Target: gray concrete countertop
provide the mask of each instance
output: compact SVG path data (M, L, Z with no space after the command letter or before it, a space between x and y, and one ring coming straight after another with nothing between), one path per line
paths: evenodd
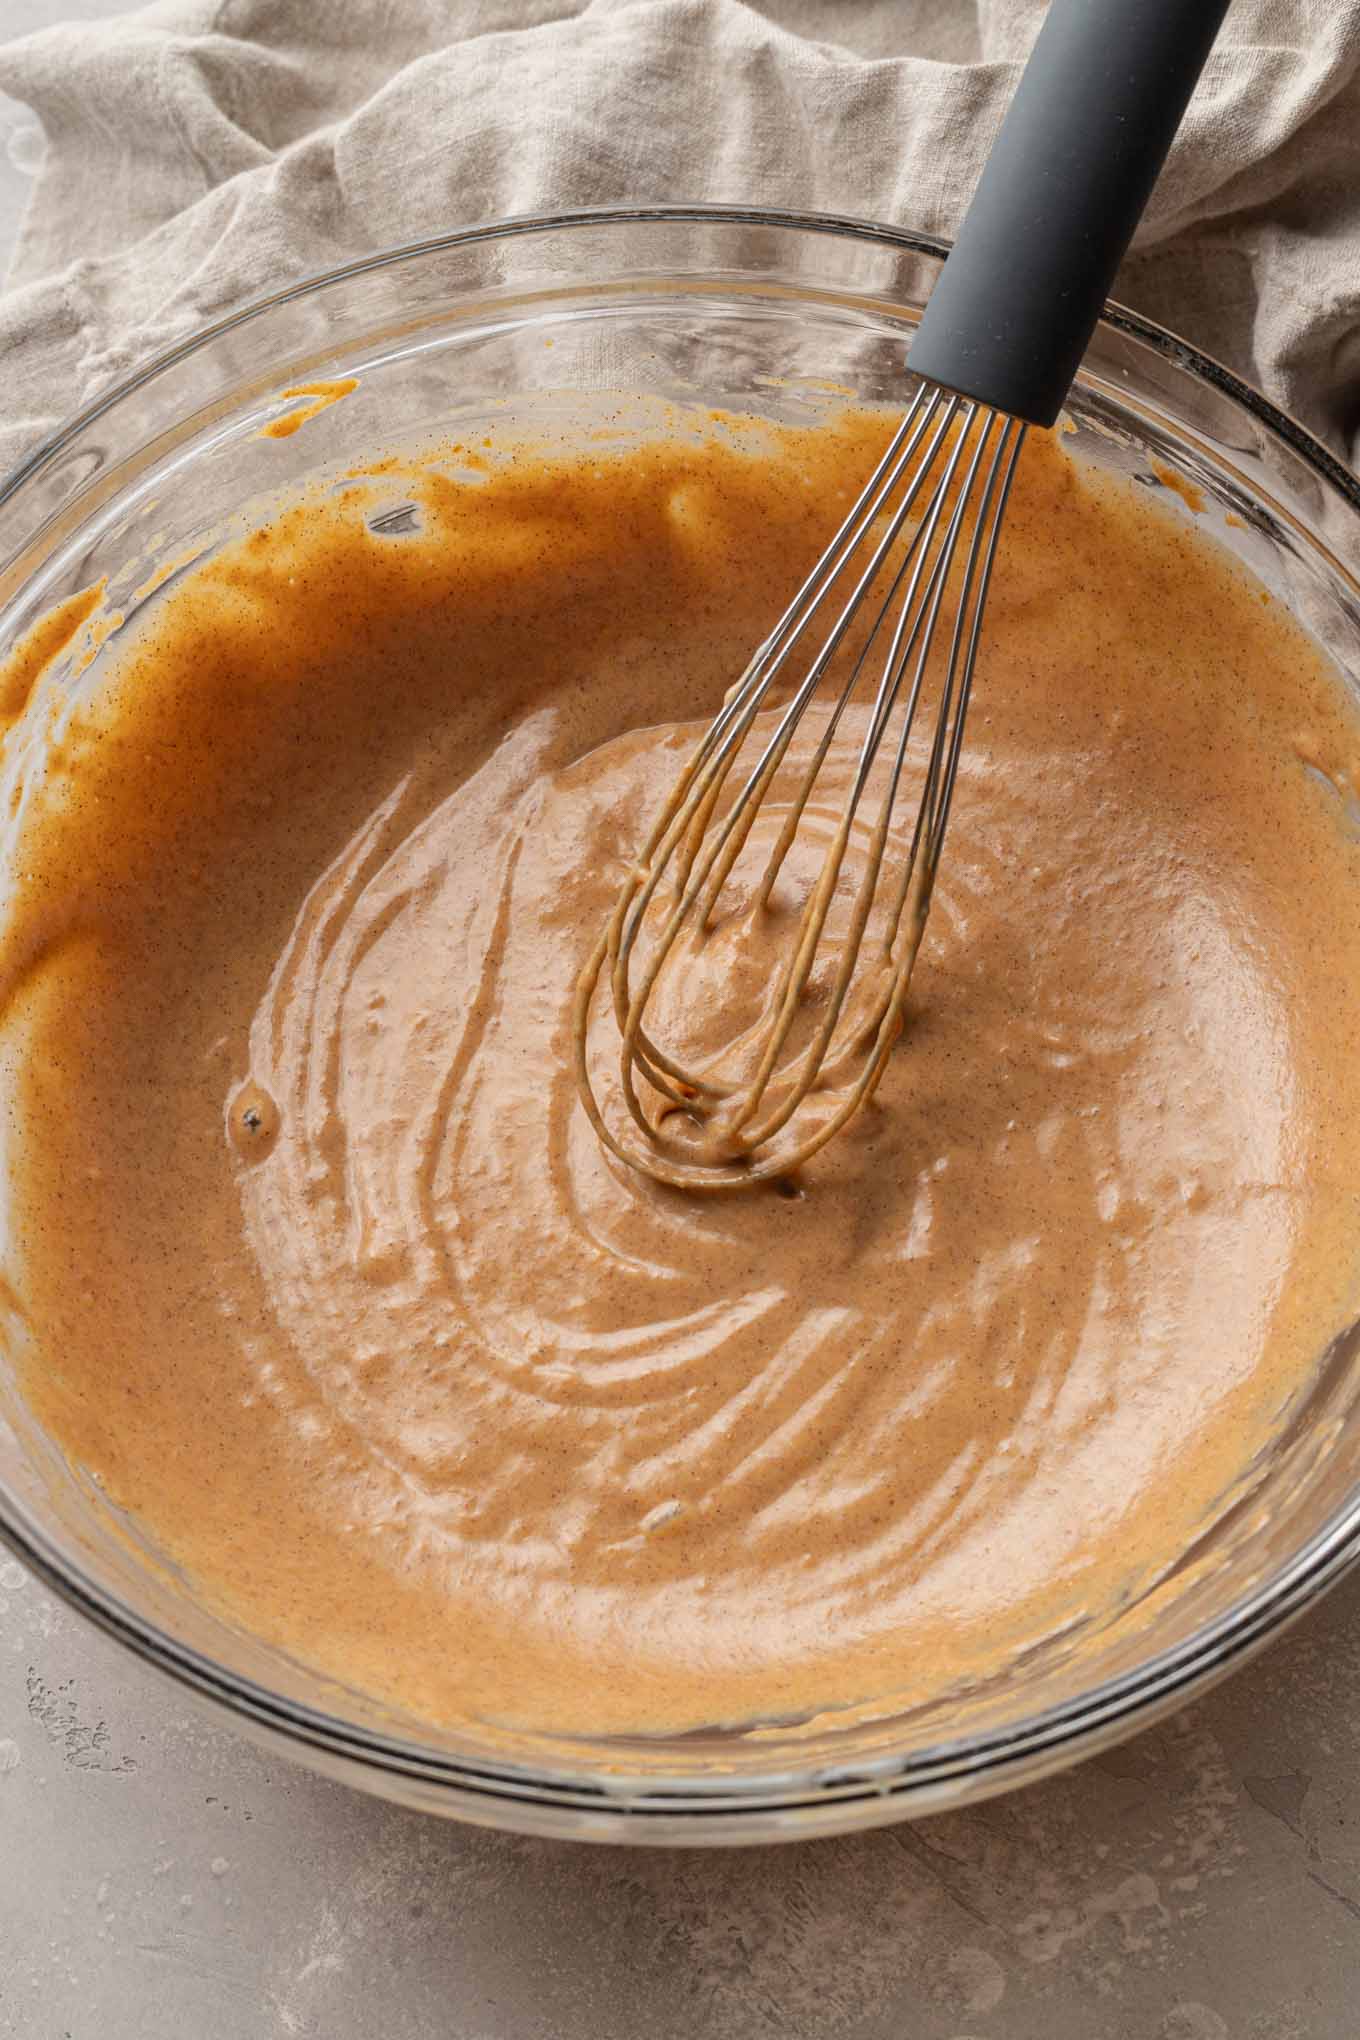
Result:
M56 1602L0 1552L0 2035L6 2040L1225 2040L1355 2040L1360 2033L1360 1575L1237 1679L1169 1723L1065 1777L975 1810L843 1841L733 1853L608 1850L499 1837L391 1810L260 1755ZM0 274L40 142L22 110L0 100ZM119 11L120 0L0 0L4 36L60 18Z
M1254 1665L1186 1713L1068 1775L976 1809L848 1839L753 1851L624 1850L501 1837L393 1810L260 1755L48 1596L14 1563L0 1563L0 2033L13 2040L842 2040L1353 2040L1360 2028L1360 1575Z

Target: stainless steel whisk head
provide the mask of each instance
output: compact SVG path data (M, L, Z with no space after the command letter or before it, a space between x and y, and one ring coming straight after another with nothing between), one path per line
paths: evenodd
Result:
M1025 423L930 383L922 383L877 466L828 546L697 746L624 881L613 914L577 984L574 1033L577 1085L597 1134L619 1159L664 1183L691 1190L731 1191L792 1174L872 1096L899 1033L950 815L989 579ZM691 968L762 814L775 836L757 877L743 877L741 915L768 916L777 880L800 837L805 852L818 787L839 734L864 722L847 790L756 1020L697 1067L657 1041L653 1007L668 970ZM618 1037L618 1124L606 1117L591 1069L588 1026L602 976ZM908 750L915 735L924 759L909 836L901 829ZM814 734L805 757L793 742L805 724ZM857 841L858 876L846 868L851 840ZM851 634L868 617L868 629L857 652ZM832 666L848 637L845 675Z
M884 457L825 553L703 738L624 883L615 911L578 983L575 1016L577 1084L597 1133L617 1156L661 1181L689 1189L730 1190L789 1173L827 1141L873 1093L898 1032L941 856L997 537L1026 424L1053 425L1226 10L1227 0L1053 0L910 349L920 388ZM756 1025L689 1068L657 1042L653 1007L673 959L696 962L760 815L779 811L773 846L742 912L767 914L786 858L805 853L816 785L863 676L872 697L847 796ZM609 1004L618 1032L620 1123L611 1127L595 1092L587 1030L595 989L607 966ZM929 732L913 826L900 856L892 826L917 721ZM862 611L873 620L843 684L831 664ZM850 837L859 828L864 870L847 903L842 880ZM790 747L814 707L824 722L806 758ZM833 968L816 975L827 932L843 919ZM825 600L834 620L797 678ZM778 777L787 759L795 783L786 798ZM781 701L778 684L793 665L792 695ZM741 784L748 739L759 755ZM679 1141L676 1114L697 1138Z

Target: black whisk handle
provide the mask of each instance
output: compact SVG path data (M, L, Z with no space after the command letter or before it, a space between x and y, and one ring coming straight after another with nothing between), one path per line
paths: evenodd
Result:
M928 379L1035 424L1055 421L1226 12L1227 0L1053 0L949 256L938 279L911 348L910 367Z

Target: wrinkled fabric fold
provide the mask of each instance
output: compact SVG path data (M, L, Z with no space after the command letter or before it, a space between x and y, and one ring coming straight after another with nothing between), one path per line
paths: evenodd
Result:
M1044 9L1040 0L772 0L759 8L722 0L352 0L161 0L115 22L64 26L0 47L0 90L29 105L48 143L0 313L0 357L6 378L0 461L8 467L71 411L158 351L259 294L358 254L507 214L571 206L674 199L744 202L850 213L952 234ZM1120 297L1221 358L1352 459L1360 426L1360 0L1237 0L1120 281Z

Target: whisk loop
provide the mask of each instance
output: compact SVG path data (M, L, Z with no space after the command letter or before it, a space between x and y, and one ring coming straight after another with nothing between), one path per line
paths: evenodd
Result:
M574 1035L577 1084L595 1130L617 1158L666 1184L691 1190L734 1191L793 1172L832 1137L873 1093L900 1030L951 807L989 577L1024 423L928 383L921 385L879 463L830 543L697 746L624 881L613 913L577 983ZM698 1067L660 1045L649 1012L683 936L701 945L759 817L780 815L775 841L743 913L767 916L777 880L796 842L812 840L813 795L851 703L867 717L849 789L757 1023ZM789 1043L829 936L828 926L877 761L888 760L844 929L811 1038L794 1050ZM601 1105L589 1054L591 1012L602 976L618 1038L619 1112L613 1125ZM909 745L925 702L934 718L907 854L890 857ZM814 708L823 723L785 803L774 802L775 779ZM878 605L843 682L828 681L828 669L872 596ZM778 684L809 651L813 621L825 605L834 618L784 702ZM724 794L751 741L759 748L739 791L724 806ZM941 623L952 607L943 659L932 659Z

